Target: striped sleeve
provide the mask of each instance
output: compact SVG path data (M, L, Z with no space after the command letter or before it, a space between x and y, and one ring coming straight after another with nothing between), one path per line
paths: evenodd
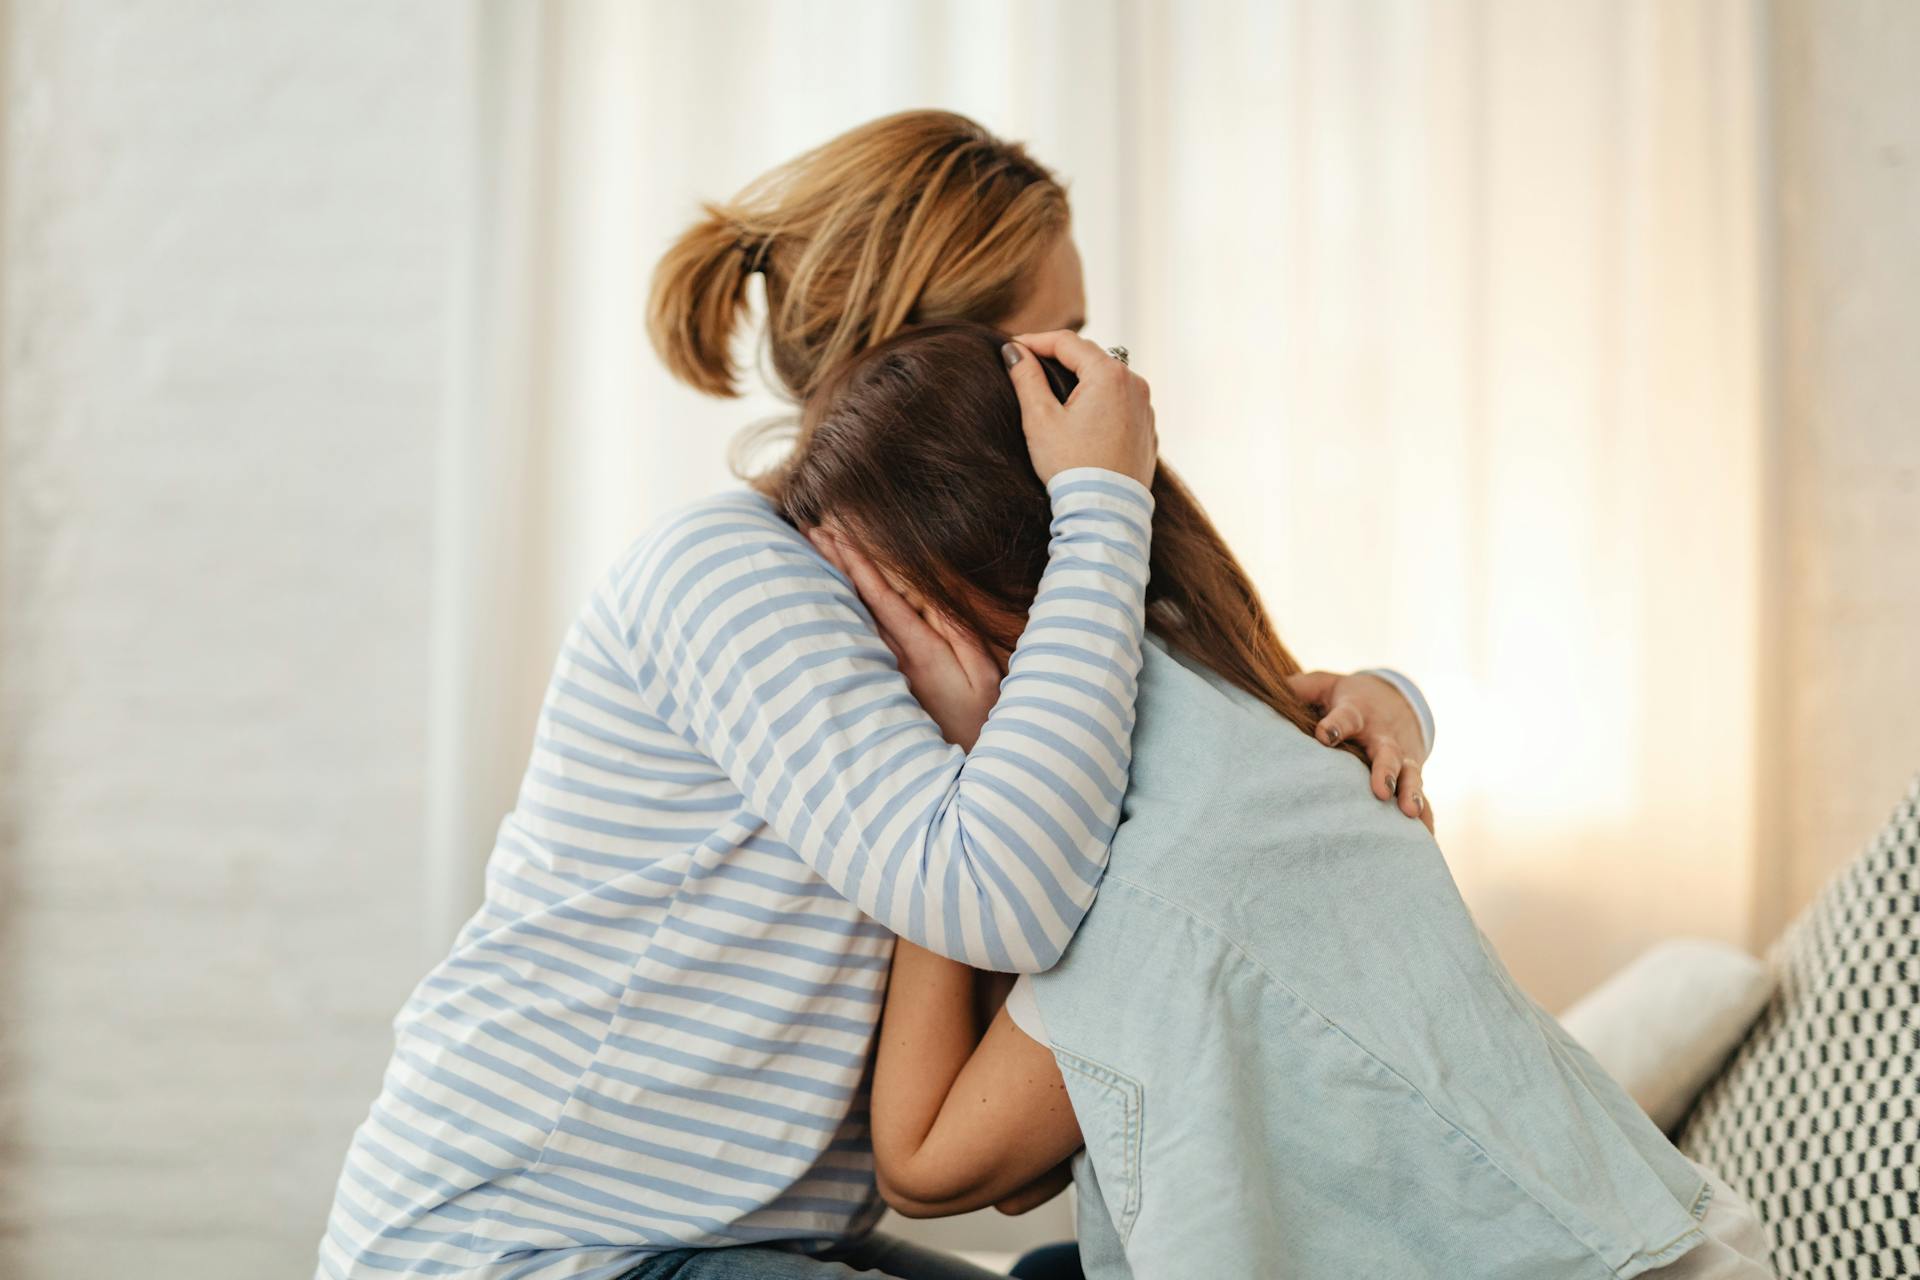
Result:
M750 495L703 504L677 516L643 542L618 587L636 683L662 719L724 770L756 814L830 885L891 931L955 960L1001 971L1041 971L1055 964L1096 894L1126 787L1143 632L1152 501L1143 485L1105 470L1079 469L1058 474L1049 485L1053 514L1049 560L999 698L970 754L948 743L916 702L852 587L762 501Z

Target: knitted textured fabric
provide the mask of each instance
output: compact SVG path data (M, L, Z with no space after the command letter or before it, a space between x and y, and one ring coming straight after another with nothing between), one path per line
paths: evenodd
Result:
M1768 956L1782 984L1739 1050L1699 1101L1680 1138L1682 1151L1717 1171L1751 1201L1767 1225L1781 1278L1920 1276L1920 778L1885 827L1866 850L1838 874L1781 938Z

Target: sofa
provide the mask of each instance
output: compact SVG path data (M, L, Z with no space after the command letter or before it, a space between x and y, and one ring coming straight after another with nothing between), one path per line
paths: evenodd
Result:
M1832 879L1761 960L1722 943L1679 939L1653 948L1560 1015L1565 1026L1690 1157L1716 1170L1754 1205L1768 1229L1775 1268L1784 1280L1920 1275L1920 951L1920 778L1871 844Z
M1920 779L1916 779L1887 823L1866 849L1839 872L1771 948L1765 961L1777 986L1724 1065L1714 1072L1677 1126L1677 1143L1688 1155L1717 1170L1756 1207L1767 1226L1781 1280L1920 1276Z

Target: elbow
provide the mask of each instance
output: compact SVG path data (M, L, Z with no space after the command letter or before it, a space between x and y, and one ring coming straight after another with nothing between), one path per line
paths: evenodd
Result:
M1020 961L1011 968L1017 973L1042 973L1053 969L1061 961L1095 901L1098 891L1098 883L1084 888L1072 887L1067 902L1061 904L1062 915L1039 922L1039 928L1023 932L1031 955L1015 958ZM1023 926L1013 905L1008 903L997 923L1001 924L1003 938L1022 936ZM1045 915L1053 917L1055 913L1036 907Z
M1034 941L1031 956L1016 959L1011 971L1020 974L1035 974L1047 972L1059 963L1072 939L1074 930L1081 921L1078 917L1068 926L1051 929Z
M1036 974L1050 971L1061 961L1092 904L1089 894L1087 900L1060 904L1059 914L1045 902L1021 904L1010 901L991 903L988 907L991 920L1003 940L1017 939L1024 945L999 947L999 955L962 961L978 969L1019 974ZM1047 918L1035 920L1036 914Z
M989 973L1034 974L1046 972L1058 964L1073 936L1069 926L1054 926L1041 935L1025 934L1027 948L1016 953L1013 948L1003 947L996 951L970 944L963 938L931 937L924 941L915 937L912 941L944 959ZM1003 938L1022 936L1022 921L1010 910L1006 912L990 911L986 916Z
M890 1158L876 1149L876 1181L881 1197L891 1209L905 1217L919 1219L947 1216L959 1211L954 1207L971 1189L939 1170L926 1167L925 1163L910 1159Z
M880 1180L878 1185L882 1199L891 1210L900 1216L911 1219L925 1219L941 1216L936 1209L925 1203L903 1195L891 1184L884 1180Z
M939 1197L922 1194L926 1189L922 1184L911 1181L904 1183L884 1169L876 1169L876 1181L881 1197L891 1210L906 1218L921 1219L945 1216Z

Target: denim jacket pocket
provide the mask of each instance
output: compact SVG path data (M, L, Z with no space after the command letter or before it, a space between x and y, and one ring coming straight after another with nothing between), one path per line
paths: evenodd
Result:
M1115 1229L1123 1245L1127 1241L1141 1206L1144 1087L1136 1078L1055 1045L1053 1054L1059 1064Z

